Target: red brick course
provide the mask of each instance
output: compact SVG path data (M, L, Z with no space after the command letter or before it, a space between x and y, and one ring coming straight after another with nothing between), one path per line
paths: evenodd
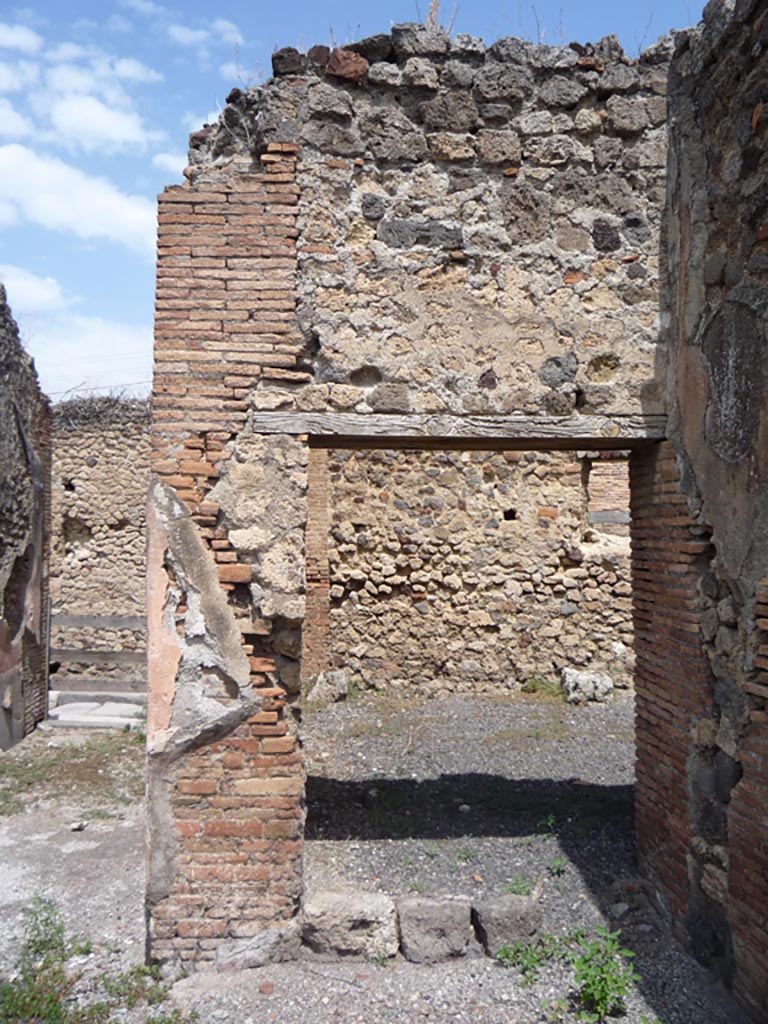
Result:
M698 588L710 542L707 529L694 520L681 491L674 450L667 442L633 453L630 461L632 565L636 666L637 763L636 768L636 822L639 856L644 870L659 884L673 913L682 921L688 906L687 854L693 835L688 785L688 760L692 751L691 729L697 720L709 716L713 702L711 670L700 638L701 601Z
M252 567L240 561L218 519L219 506L207 498L229 456L229 447L247 420L247 396L262 378L304 381L308 375L295 369L303 341L296 323L296 223L298 188L295 182L296 147L288 144L270 145L257 166L213 184L169 188L160 196L153 403L153 471L186 504L215 563L224 592L251 581ZM221 941L248 936L296 913L301 889L300 863L303 827L303 774L300 753L286 717L284 690L277 684L275 660L255 655L252 635L241 638L251 666L250 684L262 699L263 710L222 738L180 758L168 772L177 848L171 892L151 908L150 932L153 957L196 962L212 960Z

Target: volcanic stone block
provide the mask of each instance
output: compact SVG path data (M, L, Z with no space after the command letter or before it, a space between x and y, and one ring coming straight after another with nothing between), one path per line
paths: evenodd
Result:
M396 955L398 948L396 916L394 902L385 895L374 893L354 893L320 892L304 904L303 942L315 952L329 959L350 958L366 959Z
M472 919L476 934L487 954L493 956L503 944L530 941L541 928L542 914L537 902L529 896L506 895L480 901L472 905Z
M461 956L466 953L471 935L471 909L468 900L435 900L418 897L409 897L398 902L397 906L399 918L401 947L403 954L409 961L417 963L432 963Z

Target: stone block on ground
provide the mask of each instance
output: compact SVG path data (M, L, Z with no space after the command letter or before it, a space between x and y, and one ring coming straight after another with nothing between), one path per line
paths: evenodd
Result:
M527 942L534 938L540 929L542 920L541 910L536 900L530 897L514 895L506 895L474 902L472 906L472 921L478 938L488 955L494 956L500 947L506 943Z
M218 970L225 972L250 969L263 966L268 963L295 958L298 952L301 937L299 921L295 919L280 927L267 929L248 939L226 943L218 948L216 961Z
M335 702L346 700L349 692L347 674L343 669L318 673L310 685L307 694L307 701L316 705L325 705Z
M470 903L465 900L438 900L419 897L407 897L397 903L400 932L401 951L408 961L419 963L433 963L465 955L472 937Z
M611 677L603 673L576 670L565 667L562 672L562 683L566 698L571 703L584 703L588 701L604 702L608 700L615 686Z
M320 892L305 902L302 938L305 944L316 953L328 959L350 958L371 959L395 956L399 947L395 907L392 900L383 894L369 893Z

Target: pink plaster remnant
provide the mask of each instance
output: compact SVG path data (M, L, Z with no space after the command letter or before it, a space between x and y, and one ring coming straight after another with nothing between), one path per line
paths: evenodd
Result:
M181 645L176 635L167 628L163 620L168 594L168 577L164 567L164 559L168 544L168 532L165 523L151 501L147 511L147 530L148 540L147 563L147 609L148 633L150 640L148 658L148 707L147 738L150 749L158 744L162 745L162 734L170 728L174 700L176 692L176 676L182 653Z

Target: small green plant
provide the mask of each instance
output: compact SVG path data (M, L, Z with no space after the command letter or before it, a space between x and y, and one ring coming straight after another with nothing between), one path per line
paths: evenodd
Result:
M24 937L16 966L16 976L13 982L0 982L0 1023L31 1022L38 1024L103 1024L108 1018L109 1009L103 1002L86 1007L71 1007L72 992L79 975L67 971L67 961L91 948L86 940L67 941L61 912L51 900L37 896L24 913Z
M514 875L511 879L509 883L502 887L502 893L507 894L526 896L530 895L532 888L531 883L520 875Z
M625 1007L625 999L632 986L640 977L627 962L635 955L620 946L620 931L612 932L607 927L598 927L597 938L583 941L573 960L576 983L579 987L578 997L582 1008L578 1019L593 1024L604 1021L606 1016L621 1014Z
M551 701L564 701L564 693L560 682L557 680L534 677L526 680L520 688L523 693L536 695Z
M195 1011L185 1012L179 1009L175 1009L171 1011L157 1015L148 1015L146 1018L146 1024L198 1024L199 1020L199 1014Z
M564 1024L566 1012L568 1008L566 1000L559 998L555 998L550 1001L545 1001L542 1005L542 1009L548 1024Z
M567 869L568 861L564 855L558 854L553 859L548 866L548 870L553 877L559 877L563 875Z
M640 1024L664 1024L659 1018L651 1018L644 1014L640 1014Z
M556 819L554 814L550 813L543 818L539 819L536 826L540 831L540 836L544 839L551 838L555 835Z
M548 962L556 959L570 961L573 957L573 947L583 940L584 930L578 929L559 937L548 934L542 935L532 942L520 942L502 945L496 953L496 959L505 966L518 968L521 972L524 984L531 984L536 981L543 966Z
M11 981L0 982L0 1024L108 1024L115 1019L113 1011L157 1004L167 999L169 988L161 983L158 968L139 965L116 977L100 976L99 984L104 996L102 1000L82 1006L76 990L81 974L68 963L75 957L88 955L93 947L90 939L81 937L71 939L67 937L61 912L52 900L38 896L24 912L24 937ZM169 1013L146 1017L146 1024L197 1024L197 1014L174 1010Z
M155 965L151 966L137 965L124 973L113 978L102 975L101 982L103 989L111 999L130 1009L143 1004L154 1005L166 1000L169 989L160 982L159 968Z
M373 955L372 960L379 969L382 969L388 966L390 958L388 953L383 950L379 950Z
M462 863L470 863L475 861L476 857L475 851L468 847L461 847L456 854L456 861Z
M430 858L436 858L439 854L439 845L435 842L428 842L424 844L424 853Z

